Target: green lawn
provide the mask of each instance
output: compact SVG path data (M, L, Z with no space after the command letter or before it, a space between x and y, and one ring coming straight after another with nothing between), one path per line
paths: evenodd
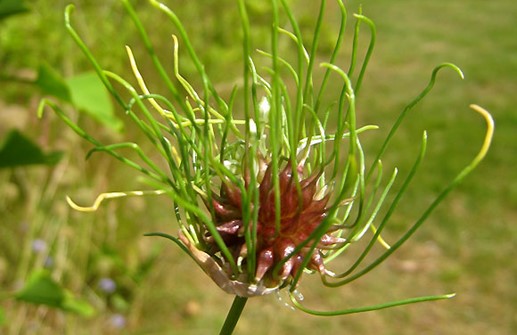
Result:
M445 334L517 334L517 264L513 259L517 251L517 184L515 170L517 163L517 3L513 0L455 0L449 1L381 0L362 3L362 12L377 24L377 45L358 100L359 121L364 124L377 124L381 127L365 142L366 149L375 149L403 107L424 88L434 67L443 62L456 63L466 75L463 81L451 70L440 72L435 89L407 118L383 162L388 170L396 166L405 174L415 158L423 129L429 132L429 147L425 162L388 228L388 241L412 223L453 176L473 158L482 143L484 121L467 107L475 102L492 112L497 126L492 148L484 162L453 192L412 239L380 267L362 279L338 289L325 289L317 278L305 277L300 288L308 305L321 310L350 308L421 295L457 292L455 299L400 307L377 312L331 318L314 317L290 309L274 295L249 300L235 334ZM90 319L55 312L6 299L0 301L6 317L0 333L11 334L213 334L221 326L233 298L218 289L198 267L173 244L141 234L158 229L175 235L174 215L166 198L128 199L106 203L97 213L77 213L66 206L65 194L86 205L100 192L139 188L138 174L99 153L85 163L84 157L90 147L74 135L50 113L41 121L36 119L36 105L42 94L26 83L8 81L4 78L29 74L44 60L66 77L89 68L84 58L65 32L60 9L66 4L37 0L31 6L32 12L0 22L0 140L10 127L17 127L47 150L64 150L65 158L54 168L32 167L0 171L0 298L18 288L31 270L42 266L47 255L52 255L54 274L68 290L92 303L101 313ZM183 20L211 75L225 94L240 74L240 34L227 27L238 25L235 0L204 1L167 1ZM138 58L145 53L122 7L115 1L80 1L73 19L105 68L130 76L123 45L132 45ZM137 8L152 34L160 56L172 65L170 28L153 10L143 4ZM318 1L292 1L293 7L305 26L313 23ZM260 39L268 25L267 6L258 1L253 7L252 16L259 27L254 33ZM111 142L136 134L130 125L122 136L103 129L93 121L84 120L85 126ZM326 38L332 39L337 28L336 5L329 0ZM98 290L99 279L108 276L116 280L117 292L109 297ZM127 324L119 331L112 325L116 314L124 315ZM48 248L38 254L33 251L34 241L45 240ZM361 1L347 1L349 13L356 12ZM141 66L153 78L149 61ZM344 51L341 66L349 63ZM351 36L352 16L346 33ZM191 64L185 63L186 77Z

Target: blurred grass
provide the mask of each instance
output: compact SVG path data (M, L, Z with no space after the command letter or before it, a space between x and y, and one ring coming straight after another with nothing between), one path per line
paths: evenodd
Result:
M462 0L427 2L415 0L381 0L363 4L363 12L377 24L378 43L359 98L360 122L379 124L382 129L370 134L365 148L374 150L401 109L424 87L434 66L445 61L459 65L467 76L463 82L452 72L443 71L433 92L407 119L384 161L387 171L395 165L405 172L413 160L423 128L429 131L429 148L426 163L389 226L394 235L412 222L444 185L478 151L484 130L483 121L466 107L471 103L478 103L494 113L496 132L492 148L483 164L444 202L416 236L381 267L362 280L339 289L324 289L317 278L304 278L301 289L309 305L322 309L353 307L404 297L456 291L457 297L449 301L416 305L373 313L333 318L315 318L286 308L274 296L249 300L236 334L308 334L316 332L375 334L513 334L517 332L517 266L515 262L517 230L517 184L514 171L517 164L517 143L515 133L517 125L517 3L512 0ZM35 105L39 93L25 84L0 82L0 116L4 121L0 131L10 123L29 133L45 147L66 150L68 158L53 170L37 168L0 172L0 231L0 282L4 290L16 289L28 268L42 266L43 256L30 256L32 239L43 238L52 246L48 252L55 257L55 266L71 291L91 298L104 313L88 321L70 315L66 319L42 308L30 308L11 302L2 303L9 321L6 332L20 327L25 334L35 329L40 333L97 334L115 332L108 317L115 311L122 311L129 322L121 332L132 334L213 334L223 321L232 298L216 288L194 263L165 241L140 236L154 229L174 233L176 229L167 199L154 198L112 201L95 214L74 213L65 206L65 193L86 204L102 191L138 188L137 175L101 154L84 163L87 145L65 130L63 124L49 117L42 121L35 120ZM0 74L16 75L36 68L43 59L68 76L90 68L64 30L61 11L66 1L49 2L33 1L31 13L0 23ZM240 34L226 27L237 24L234 0L211 1L176 1L168 3L183 20L209 72L223 89L238 81L240 73ZM123 46L128 43L141 58L144 53L129 20L117 1L78 1L74 21L104 67L130 77ZM169 24L143 3L137 6L162 58L172 63ZM96 279L106 273L118 279L124 299L131 303L126 311L96 291ZM148 275L139 283L130 275L158 246L163 249ZM302 22L310 27L314 19L316 1L292 1ZM253 17L267 28L268 5L254 4ZM336 24L334 3L328 2L328 25ZM349 12L356 11L360 1L348 1ZM106 139L119 136L105 131ZM335 28L326 29L330 40ZM86 126L96 130L96 124L86 122ZM143 61L142 72L151 68ZM264 30L254 31L260 37ZM347 65L345 52L342 65Z

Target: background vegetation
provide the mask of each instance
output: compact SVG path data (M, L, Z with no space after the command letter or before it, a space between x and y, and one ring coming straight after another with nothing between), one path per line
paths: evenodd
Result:
M497 123L494 144L485 162L439 208L413 239L376 271L359 281L337 290L324 289L317 278L304 278L301 289L309 305L322 309L353 307L416 295L458 292L455 299L364 314L332 318L310 317L285 307L275 296L251 299L239 324L237 334L308 334L312 333L407 334L513 334L517 332L517 266L513 256L517 253L517 183L514 170L517 163L517 78L517 5L514 0L454 0L450 1L380 0L363 2L363 13L375 21L379 33L376 48L359 100L360 123L380 124L381 130L370 134L367 147L374 149L404 105L424 87L434 66L447 60L461 66L467 78L461 82L453 72L443 71L433 93L411 114L384 161L387 167L397 166L403 171L412 163L423 128L429 131L429 151L426 163L389 226L393 235L411 223L443 186L480 148L484 126L481 120L467 109L469 103L478 103L492 112ZM49 113L42 121L36 118L36 105L43 94L35 83L40 66L47 64L68 79L91 68L65 31L61 10L69 2L34 0L26 13L0 20L0 141L4 141L9 131L15 128L47 152L62 151L63 156L57 165L2 168L0 176L0 332L8 334L110 334L210 334L220 327L232 299L213 285L195 264L174 246L156 238L143 237L142 233L159 230L175 234L176 229L167 199L153 198L111 201L94 214L75 213L64 203L65 195L70 195L81 204L89 204L100 192L140 188L137 174L102 154L83 160L89 147ZM241 69L238 18L234 0L207 0L203 1L165 1L183 21L197 49L223 95L238 81ZM144 58L144 49L119 1L77 1L74 23L104 67L131 79L123 45L131 45L137 57ZM10 299L36 270L48 267L56 281L76 298L91 305L98 313L89 317ZM172 66L172 26L142 0L136 6L160 54ZM128 124L122 133L111 130L69 108L69 113L108 142L133 136L135 132ZM266 43L270 7L267 0L250 3L256 39ZM308 31L314 21L318 1L292 0L294 11ZM325 37L330 47L339 23L334 3L329 1ZM349 12L357 12L360 1L347 1ZM142 62L142 72L152 79L150 63ZM348 56L344 50L341 65L346 66ZM188 78L190 64L182 64Z

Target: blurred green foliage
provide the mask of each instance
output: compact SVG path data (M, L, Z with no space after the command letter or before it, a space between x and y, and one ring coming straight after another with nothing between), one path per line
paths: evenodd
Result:
M53 280L47 271L37 271L32 273L24 287L19 291L17 292L15 296L17 300L39 305L44 305L66 311L70 311L86 317L93 316L94 310L92 306L85 301L73 298L71 294L67 292L57 283Z
M0 0L0 21L5 19L8 17L19 14L27 12L29 10L27 6L24 1L18 0Z
M35 165L39 164L46 165L56 165L61 157L61 152L54 152L46 154L34 143L17 130L12 130L6 137L5 141L0 148L0 168L12 168L25 165Z

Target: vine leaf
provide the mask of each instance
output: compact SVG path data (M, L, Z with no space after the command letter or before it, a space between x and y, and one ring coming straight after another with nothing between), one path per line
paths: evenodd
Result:
M38 71L38 75L35 83L41 90L45 94L51 95L60 99L67 102L71 102L70 90L65 80L61 77L57 71L53 69L50 65L44 63L39 66Z
M25 285L15 296L16 300L39 305L44 305L70 312L86 317L94 316L95 310L89 303L84 300L73 297L71 293L70 293L62 287L56 281L52 279L48 271L35 271L29 278Z
M82 110L104 125L115 131L120 132L123 130L123 124L121 120L115 116L113 106L108 92L95 72L85 72L69 78L66 81L70 89L72 102L78 109Z
M54 165L62 158L62 152L57 151L46 153L35 143L33 142L23 134L17 130L11 130L8 134L2 146L0 146L0 168L10 168L28 165Z
M18 14L21 14L29 11L29 9L24 1L18 0L0 0L0 20L2 20L10 16Z

